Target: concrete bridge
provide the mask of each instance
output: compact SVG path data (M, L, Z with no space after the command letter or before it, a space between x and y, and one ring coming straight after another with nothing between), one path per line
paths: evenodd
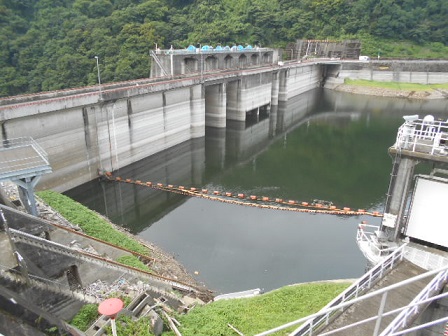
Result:
M329 60L320 60L312 62L260 65L245 68L214 71L153 79L148 79L6 98L0 100L0 114L1 136L3 141L31 135L46 152L54 173L43 176L37 188L64 191L96 178L99 169L113 171L191 139L200 138L205 135L205 127L225 128L228 121L244 121L248 115L272 113L272 107L310 90L324 85L330 88L340 84L346 77L435 83L443 81L447 74L448 62L368 62Z

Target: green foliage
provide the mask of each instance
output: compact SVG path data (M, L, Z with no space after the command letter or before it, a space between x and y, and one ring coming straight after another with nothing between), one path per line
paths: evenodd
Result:
M200 307L196 307L187 314L176 317L181 323L180 332L185 336L204 336L233 335L232 330L228 328L229 323L246 335L252 335L300 318L316 312L324 306L347 287L348 283L312 283L285 287L250 299L222 300ZM275 335L287 335L296 328L293 327Z
M129 316L120 315L116 321L117 331L117 335L122 336L136 335L141 336L151 336L154 334L151 333L149 328L150 322L149 318L144 317L134 322ZM112 335L112 330L109 326L106 330L106 335Z
M168 49L172 45L176 48L202 44L222 45L247 44L275 47L283 47L297 39L358 38L363 42L363 54L375 57L379 51L382 57L393 58L446 58L448 38L448 2L444 0L301 0L93 0L5 0L0 3L0 97L26 93L67 88L94 84L97 80L95 56L99 57L102 83L142 78L149 76L151 62L148 51L157 46Z
M81 308L77 314L69 323L82 331L86 331L90 326L99 316L98 309L98 305L94 304L86 304Z
M96 213L79 203L66 196L53 191L48 190L39 192L36 194L65 218L72 223L81 227L85 234L138 253L146 255L149 255L149 250L127 235L117 230L113 229L108 222Z
M150 270L143 262L138 259L138 257L132 255L129 255L125 256L118 257L116 261L125 265L140 269L141 270L149 272Z
M175 316L181 323L180 332L185 336L206 336L233 335L233 331L228 327L229 323L245 334L252 335L316 312L349 286L349 283L340 283L322 282L296 285L284 287L256 297L247 299L222 300L203 306L198 306L185 315ZM148 327L149 321L145 318L135 321L124 315L120 315L117 319L117 332L119 336L131 335L148 336L152 335ZM97 305L90 304L84 306L70 323L84 332L98 316ZM286 335L296 328L292 327L275 335ZM120 297L125 303L125 307L130 303L129 298ZM169 331L162 334L168 336L174 336L173 332ZM105 331L111 335L111 329Z
M411 83L389 82L385 82L365 80L355 80L347 78L344 81L345 84L360 86L377 87L398 90L406 90L421 91L425 91L435 89L448 89L448 83L440 84L425 84Z

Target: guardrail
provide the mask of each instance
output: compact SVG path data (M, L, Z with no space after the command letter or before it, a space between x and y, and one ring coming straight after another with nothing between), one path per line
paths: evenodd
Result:
M364 275L337 297L325 306L322 310L325 311L331 308L358 297L362 293L371 288L378 280L382 278L384 274L390 270L399 262L404 258L404 249L405 245L400 246L396 251L385 258L383 262L377 265ZM334 316L341 312L333 309L332 311L328 311L306 322L292 333L290 334L296 336L312 335L315 330L329 324Z
M211 48L208 49L196 48L194 50L186 49L157 49L153 52L157 55L168 55L172 54L177 55L207 54L226 53L250 53L274 51L270 48L262 48L258 47L246 48L231 47L227 48L223 46L221 49Z
M448 137L448 122L435 120L433 116L429 115L422 119L418 119L418 115L413 116L405 116L405 123L399 128L395 144L391 147L399 150L400 149L429 154L447 155Z
M19 138L15 138L4 140L0 142L0 150L10 150L18 148L29 147L33 147L34 153L29 157L25 157L15 158L14 161L5 161L7 168L3 168L4 171L5 169L12 170L19 170L28 168L36 166L49 166L49 162L47 153L43 149L32 137L21 137Z
M378 240L376 232L380 230L379 226L360 223L357 230L356 241L360 249L369 261L373 263L377 263L381 258L386 256L395 250L396 250L397 246L389 247L382 247Z
M396 332L401 330L409 325L409 322L412 322L423 306L429 305L428 299L432 298L434 294L439 293L441 289L445 286L448 281L448 269L447 269L437 274L425 288L415 297L407 308L401 311L401 313L390 323L386 329L384 329L381 335L388 335Z
M373 297L380 295L384 298L387 293L395 289L406 286L431 276L435 276L440 273L448 271L448 265L439 269L430 271L399 282L375 291L332 306L323 308L320 312L307 316L255 335L260 336L270 335L274 333L299 324L305 323L290 334L291 336L302 335L306 333L299 333L311 321L336 311L340 311L356 303L368 300ZM398 313L402 311L421 304L434 302L436 300L448 297L448 291L429 298L421 298L422 301L418 303L411 303L399 308L383 313L380 306L380 312L376 315L354 323L318 335L325 336L347 330L353 327L369 322L376 321L376 327L373 335L378 335L378 330L377 326L383 317ZM447 321L448 321L448 316L440 319L436 320L393 333L382 333L381 336L395 336L405 334L408 332L418 330ZM404 246L402 246L400 254L402 259ZM316 327L307 335L311 335L317 328Z

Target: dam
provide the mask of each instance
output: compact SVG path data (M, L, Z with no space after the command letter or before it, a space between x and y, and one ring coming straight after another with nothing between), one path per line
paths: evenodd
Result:
M274 58L268 54L260 59L274 63L250 64L242 68L240 64L235 68L217 71L213 69L196 73L169 76L45 93L4 98L0 102L1 137L3 141L29 136L34 139L48 155L53 174L43 175L36 189L51 189L62 192L94 179L98 176L98 171L114 171L154 154L189 140L204 137L206 127L225 128L228 122L245 120L248 115L269 114L275 106L312 89L320 87L332 88L343 82L344 78L365 78L377 80L428 83L441 83L447 74L447 62L369 62L330 60L318 60L286 63L274 62Z
M332 73L330 69L331 68L337 69L338 65L336 65L336 68L334 64L329 64L325 71L326 71L327 74L323 77L325 78L327 83L332 82L336 82L340 80L344 73L344 71L334 72ZM266 114L268 113L273 115L275 112L275 106L277 105L272 104L269 106L265 107L261 106L261 107L255 110L250 110L246 112L246 116L249 116L255 114ZM104 90L105 91L98 92L99 98L101 100L106 99L104 98L107 94L108 93ZM211 128L216 129L222 130L225 128L223 127L218 127L216 126ZM228 123L231 124L231 119L229 122L228 118L225 118L226 122L226 128ZM307 273L306 271L304 272L304 268L301 264L300 271L304 273ZM227 89L227 85L222 85L222 90ZM361 74L361 72L366 73L364 70L359 70L358 74ZM297 104L303 105L303 101L301 101ZM110 122L113 126L114 122L115 121L111 120ZM268 120L264 118L265 124L266 124ZM277 68L285 68L284 66L280 66ZM256 124L255 126L260 126L261 122L260 124ZM343 68L342 67L342 63L341 62L341 66L339 69ZM145 170L146 170L146 167L141 167ZM5 134L7 130L5 126ZM250 136L246 139L250 140ZM325 66L321 65L319 66L323 67ZM142 85L139 82L139 86ZM194 218L195 221L198 218ZM289 221L292 223L295 221ZM328 225L328 229L330 230L330 228ZM153 177L152 173L150 176ZM41 142L38 139L39 143ZM227 96L226 94L226 98L227 100ZM227 113L227 109L226 107L226 111ZM206 122L204 118L205 124ZM112 134L112 138L113 140L113 136ZM322 85L322 83L319 84ZM190 227L189 230L191 230ZM288 232L290 232L289 229ZM132 112L131 115L132 117ZM291 140L290 138L289 141ZM22 237L25 238L27 237ZM192 268L195 269L197 268Z

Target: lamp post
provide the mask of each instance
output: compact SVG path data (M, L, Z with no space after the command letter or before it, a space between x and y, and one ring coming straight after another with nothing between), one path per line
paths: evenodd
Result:
M102 100L102 95L101 82L100 73L99 62L99 58L98 56L94 56L96 60L97 69L98 77L99 93L99 99Z

